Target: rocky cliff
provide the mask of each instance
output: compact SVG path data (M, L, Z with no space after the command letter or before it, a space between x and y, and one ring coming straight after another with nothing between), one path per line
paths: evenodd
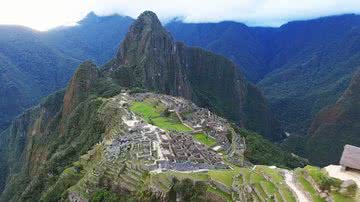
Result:
M87 150L96 143L103 133L104 123L99 117L98 111L102 104L102 99L88 98L89 94L89 89L96 80L97 74L97 68L89 62L86 62L81 65L69 84L66 91L59 91L42 101L41 104L28 110L16 119L9 128L4 131L1 135L0 143L2 160L0 164L4 171L0 177L0 185L6 185L4 192L1 196L0 201L26 201L38 197L44 187L53 177L58 175L63 170L65 166L80 154Z
M338 163L345 144L360 146L359 134L360 128L360 71L353 78L350 85L342 96L335 104L328 107L319 112L311 125L309 132L309 138L306 147L311 161L323 165L334 163Z

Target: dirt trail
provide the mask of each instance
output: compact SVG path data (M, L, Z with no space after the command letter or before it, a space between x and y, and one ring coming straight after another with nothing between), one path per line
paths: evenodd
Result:
M294 175L292 171L289 171L285 170L285 181L288 186L292 189L293 193L295 193L296 196L298 201L301 202L310 202L310 201L302 190L298 188L298 187L295 183L294 179Z

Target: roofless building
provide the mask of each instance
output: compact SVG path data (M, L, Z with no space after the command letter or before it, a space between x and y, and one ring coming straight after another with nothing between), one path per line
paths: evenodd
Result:
M344 148L340 162L340 166L341 165L347 169L347 168L360 170L360 148L355 146L349 145L345 145Z

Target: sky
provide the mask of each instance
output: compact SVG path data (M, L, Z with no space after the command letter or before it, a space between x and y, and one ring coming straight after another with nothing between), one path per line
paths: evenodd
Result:
M0 0L0 24L14 24L27 26L42 31L62 25L74 25L91 11L93 11L98 15L108 15L115 14L126 15L135 18L143 11L147 10L151 10L155 12L164 23L178 16L185 22L217 22L227 20L242 22L252 26L278 26L292 20L300 20L332 15L347 13L355 13L360 14L360 0Z

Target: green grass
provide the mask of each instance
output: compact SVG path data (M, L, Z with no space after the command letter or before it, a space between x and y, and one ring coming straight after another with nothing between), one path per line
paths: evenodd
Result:
M296 175L298 180L303 187L311 196L311 197L314 202L323 202L325 201L321 198L320 197L317 192L310 183L310 182L307 181L301 173L302 172L297 172L297 174Z
M165 130L173 130L181 132L188 132L192 130L188 127L184 125L179 121L178 120L165 117L157 117L152 119L152 123L160 128L164 129Z
M226 199L227 202L229 202L233 201L231 196L229 196L231 195L227 193L209 186L207 190L207 191L215 194L225 199Z
M165 130L172 130L182 132L188 132L192 130L192 129L186 126L180 122L176 116L172 115L166 117L161 114L165 111L165 107L163 105L154 103L154 101L152 100L146 100L143 102L133 102L131 107L130 108L131 110L142 117L149 123Z
M208 147L212 147L212 146L216 145L216 143L215 139L203 133L197 133L193 135L193 138L199 142L208 146Z
M347 197L337 193L333 193L332 195L331 193L332 199L333 197L334 202L355 202L355 199L353 198Z
M211 179L214 179L212 180L220 182L222 183L229 187L231 187L233 182L233 176L234 176L240 172L237 170L210 170L208 173Z
M272 183L277 187L277 189L283 193L283 196L287 202L295 202L296 200L294 196L287 186L285 182L283 177L280 174L278 169L273 169L266 166L257 166L256 169L256 171L262 173L267 176L271 178ZM266 186L265 183L264 185ZM271 190L271 187L270 188Z
M280 183L284 181L283 177L280 175L278 169L274 169L270 168L267 166L259 166L259 164L256 168L256 172L257 171L264 174L268 176L272 179L272 181L276 183Z
M188 178L197 181L206 181L210 178L209 177L207 173L199 172L188 173L184 173L173 171L166 171L168 172L163 172L155 175L164 175L168 177L174 176L175 177L181 180L184 179Z
M253 186L255 187L253 188L257 188L255 189L259 192L260 196L258 196L264 199L267 199L268 198L267 195L259 183L255 183Z
M154 117L159 117L160 115L160 114L153 105L147 102L133 102L131 107L130 109L136 113L141 114L144 119L149 120Z
M309 173L309 174L316 182L321 180L321 176L325 174L317 167L307 165L307 166L303 168Z
M250 181L250 183L259 183L266 180L265 179L263 176L262 176L254 172L251 172Z
M277 190L277 189L273 183L268 181L264 181L260 184L262 184L265 189L266 189L267 193L272 194L273 194L278 191Z

